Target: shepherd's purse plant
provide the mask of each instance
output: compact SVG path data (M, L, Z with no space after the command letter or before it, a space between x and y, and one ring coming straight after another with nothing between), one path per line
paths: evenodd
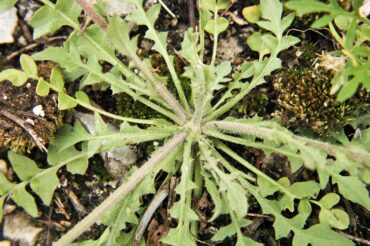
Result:
M175 56L170 54L167 42L167 32L159 32L154 28L161 9L160 3L145 11L142 0L126 0L122 2L135 4L136 9L125 18L105 16L103 5L98 1L97 11L83 1L57 0L55 4L48 0L39 0L45 4L33 16L30 23L34 30L34 39L53 32L66 25L74 30L62 47L50 47L30 57L26 55L21 56L22 70L9 69L0 73L0 78L9 80L19 87L29 79L38 80L37 93L42 96L57 92L59 109L64 110L80 106L94 112L96 121L95 134L91 134L77 121L74 126L66 125L59 131L56 142L48 147L48 158L49 168L40 169L34 161L9 151L9 159L21 183L10 183L4 175L0 173L0 215L5 199L11 199L33 216L37 216L38 210L33 197L25 188L29 185L47 206L51 203L54 191L58 185L57 171L64 166L73 174L84 174L88 166L88 160L96 153L107 151L125 145L153 141L163 142L141 166L133 168L124 178L120 185L110 196L54 244L62 246L68 245L97 221L108 226L99 240L83 242L79 245L132 245L135 239L135 232L144 210L139 198L147 194L156 194L155 178L159 172L165 174L164 184L172 176L179 176L179 182L175 190L178 198L168 212L177 223L161 241L166 244L181 246L196 245L200 219L194 209L194 203L204 191L208 193L214 205L212 217L208 219L209 224L221 215L228 215L231 223L217 230L211 240L221 242L228 237L235 238L236 245L258 245L259 243L243 235L243 229L252 222L247 219L249 201L253 200L259 203L261 214L274 216L275 238L293 237L293 245L353 245L352 241L335 232L349 227L348 213L336 206L343 197L370 210L370 202L366 186L369 182L370 150L370 129L363 130L360 139L331 143L296 135L272 120L265 120L258 117L241 119L226 117L228 112L256 87L266 83L265 77L281 67L280 52L298 43L299 39L286 33L294 18L294 14L283 16L283 5L277 0L260 0L261 19L256 24L262 29L261 40L268 47L261 47L258 60L244 62L237 71L229 62L217 62L216 55L219 35L228 28L229 22L219 14L231 3L227 0L199 0L199 25L196 30L189 29L185 32L181 49L174 53L187 63L181 75L174 65ZM82 88L97 82L105 89L111 89L113 93L125 93L155 111L163 115L163 119L138 119L112 114L94 106ZM317 180L291 182L288 177L275 180L250 163L230 147L230 143L260 149L266 154L278 153L288 158L293 173L303 167L317 173ZM154 42L153 50L161 55L168 68L168 76L158 76L148 60L138 56L138 36L133 36L129 28L129 21L146 28L145 38ZM53 70L49 81L38 76L35 61L54 61L57 65ZM80 78L80 90L73 96L66 93L64 82ZM81 34L78 18L83 10L95 21ZM110 132L101 115L122 121L119 133ZM208 34L214 42L211 60L205 64L205 39ZM313 224L310 218L313 206L320 208L319 221ZM323 193L328 184L337 185L339 193ZM165 85L173 83L173 93ZM101 66L109 63L109 71ZM184 93L189 86L191 93Z

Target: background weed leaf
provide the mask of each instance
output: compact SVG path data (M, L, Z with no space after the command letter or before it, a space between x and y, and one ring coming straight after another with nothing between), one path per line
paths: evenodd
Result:
M337 184L339 189L340 195L341 193L344 197L353 202L360 204L369 210L370 208L370 200L368 197L368 193L366 187L367 186L363 183L357 178L353 176L342 176L338 174L332 176L332 180L333 184Z
M21 207L30 215L33 217L37 217L38 215L38 210L33 196L28 193L28 191L26 191L26 187L27 183L21 183L14 189L11 197L14 202Z
M243 8L242 14L245 19L249 22L252 23L256 23L259 19L261 15L261 11L259 5L252 5L254 6L250 6Z
M6 174L0 173L0 195L3 196L5 195L16 186L14 183L9 182L5 175Z
M29 56L24 54L22 54L20 58L20 61L21 67L24 72L28 77L36 79L37 78L38 78L37 66L33 59Z
M271 53L271 51L267 44L265 43L264 39L262 39L262 34L259 32L255 32L247 38L247 43L250 48L254 51L258 52L260 55L260 57L262 57L266 55ZM263 36L268 35L272 38L275 38L270 34L264 34Z
M57 174L58 168L50 168L46 170L43 170L40 174L35 177L31 179L30 184L31 189L39 196L45 205L49 206L52 200L54 193L55 190L59 184L59 180L57 176Z
M355 245L353 242L346 238L333 231L327 226L321 224L317 224L317 225L312 226L301 233L297 233L293 239L293 245L310 245L308 244L314 245L318 245L316 246L323 245L335 246L339 244L347 246L354 245Z
M208 220L210 221L214 221L220 214L225 213L225 212L223 208L223 202L219 191L216 184L216 181L212 180L209 174L205 172L203 172L203 174L205 178L205 186L207 190L210 195L215 206L212 217Z
M60 110L64 110L76 107L77 106L77 102L70 97L70 96L63 92L60 92L58 96L58 107Z
M38 95L43 97L49 95L50 90L50 86L49 85L44 79L44 78L40 77L42 78L39 78L38 83L36 89L37 96Z
M15 86L22 86L28 79L28 77L25 72L14 69L8 69L1 72L0 73L0 80L8 80Z
M326 225L328 225L337 229L343 230L348 228L349 224L349 219L348 214L344 211L340 209L331 209L329 210L325 209L321 209L319 215L319 219L321 224Z
M81 13L81 9L79 5L73 0L58 0L55 5L51 3L42 7L35 12L31 19L29 23L34 29L33 38L36 39L46 34L53 33L58 30L63 26L69 26L74 27L78 26L78 17ZM66 16L69 19L65 19Z
M226 18L222 17L221 17L216 20L217 21L211 20L209 21L205 27L205 30L213 35L218 35L226 30L229 25L229 22Z
M8 152L8 157L11 164L11 165L19 178L23 181L27 181L28 180L32 177L38 174L42 169L38 168L37 164L31 159L22 155L16 153L11 151Z
M63 76L61 70L57 67L53 67L50 78L50 84L56 88L54 89L58 92L63 92L64 88L64 81Z
M214 241L221 241L228 237L230 237L236 234L238 229L239 230L241 229L239 228L235 228L235 225L232 223L228 225L220 228L213 236L212 239ZM251 221L246 219L240 218L242 219L238 219L238 223L237 223L240 227L244 227L248 226L251 222Z

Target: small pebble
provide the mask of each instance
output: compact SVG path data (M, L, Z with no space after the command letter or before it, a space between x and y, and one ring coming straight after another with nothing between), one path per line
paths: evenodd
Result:
M18 245L34 245L38 239L39 235L43 229L34 225L27 216L19 212L15 212L5 216L3 226L3 237L18 243Z
M34 126L35 124L33 120L28 118L26 120L27 124L28 122L29 124Z
M39 105L35 106L32 110L32 111L35 115L43 117L45 116L45 111L44 113L43 107L42 105Z

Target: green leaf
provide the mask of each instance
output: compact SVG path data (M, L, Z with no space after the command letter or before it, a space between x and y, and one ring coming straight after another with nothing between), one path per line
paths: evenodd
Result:
M37 95L44 97L45 96L49 95L50 89L50 85L43 79L45 78L40 77L38 81L38 83L36 87L36 91Z
M340 200L340 196L338 194L334 193L327 193L319 202L320 204L327 209L329 209L336 205Z
M76 47L78 51L82 56L87 58L96 57L97 60L103 60L108 62L111 64L116 64L114 47L111 44L111 43L106 34L106 32L96 25L90 25L84 32L82 36L77 33L79 32L72 33L67 42L71 43Z
M257 176L259 177L257 178L259 190L262 196L265 197L266 197L273 194L277 191L279 190L279 186L267 179L261 176Z
M320 223L324 225L328 225L337 229L343 230L348 228L349 224L349 218L348 214L344 211L340 209L330 209L330 210L322 208L320 211L319 216Z
M258 202L261 206L264 214L271 214L275 216L275 221L273 225L275 230L275 234L277 239L288 236L289 232L292 231L294 232L293 243L294 246L307 245L309 244L314 245L354 245L351 241L333 231L328 227L324 225L319 224L311 227L307 229L301 229L303 228L308 217L311 213L311 208L310 203L306 200L301 200L298 209L300 213L291 219L284 217L281 213L281 208L276 201L270 201L262 197L256 192L257 188L249 185L249 189L252 191Z
M161 241L168 244L173 245L196 245L194 237L190 234L190 222L198 220L197 214L192 210L191 206L191 202L188 195L196 186L192 179L193 172L192 171L193 160L191 156L192 139L191 138L187 140L184 146L183 155L183 162L181 168L182 177L180 182L175 189L176 193L180 195L180 200L173 204L173 205L169 211L171 217L178 219L178 224L176 228L171 229L167 236Z
M57 67L53 67L50 78L50 83L54 88L55 86L55 90L60 93L61 92L63 92L64 86L64 81L63 76L61 70Z
M294 19L295 15L292 13L282 18L281 22L282 30L285 31L292 23Z
M288 36L284 36L281 41L281 43L279 47L280 50L284 50L289 48L294 45L300 42L300 39L296 37L290 35Z
M22 155L15 153L16 152L9 151L8 153L8 157L11 164L18 177L23 181L27 181L28 180L42 171L42 169L38 168L36 163L31 159Z
M6 174L0 173L0 196L4 196L11 190L15 187L16 187L16 184L14 184L8 181L8 180L5 175Z
M264 78L260 76L261 74L265 75L270 74L277 69L281 68L281 60L278 58L269 59L265 58L262 62L255 62L254 65L255 70L254 77L255 78L261 78L255 83L258 85L262 84L265 82Z
M36 79L38 78L37 66L33 59L29 56L24 54L22 54L20 58L20 62L22 69L28 77Z
M77 106L77 102L71 97L65 93L64 92L60 92L58 96L58 107L60 110L64 110L76 107Z
M88 167L89 162L88 161L88 155L86 154L79 158L68 162L67 166L67 170L72 174L76 174L83 175L85 174ZM64 151L66 152L69 150L67 149ZM58 153L61 154L63 154L63 152ZM82 151L82 153L84 152L86 151ZM81 152L78 153L81 154Z
M268 47L270 46L265 43L266 38L270 39L274 39L274 37L270 34L265 34L263 35L259 32L254 32L252 35L248 36L247 41L248 46L254 51L257 52L259 52L261 58L262 57L271 53L271 49ZM264 35L265 39L262 38Z
M298 233L294 236L293 241L293 245L295 246L306 245L310 244L313 245L321 245L334 246L341 245L345 246L354 245L354 243L348 239L331 230L330 229L330 228L326 226L321 224L317 224L305 230L304 229L302 233Z
M193 221L197 221L198 219L198 217L196 213L189 207L183 207L181 203L177 202L176 201L169 211L171 215L171 217L179 219L183 219L186 218L186 220Z
M29 194L26 190L26 187L27 183L22 183L18 185L18 186L13 192L11 197L16 204L25 209L25 211L33 217L37 217L38 215L38 210L33 196Z
M135 213L139 212L140 208L142 207L142 203L140 201L141 197L146 194L155 193L154 181L156 174L159 170L148 176L137 186L139 187L129 194L104 216L102 220L102 223L112 228L109 236L106 240L107 245L118 245L123 243L119 238L122 230L128 227L127 223L136 224L140 223ZM133 168L126 176L125 174L125 179L128 179L130 175L138 169Z
M161 242L167 244L177 246L183 245L190 246L196 246L194 237L188 232L188 233L181 235L182 241L181 239L181 243L177 243L180 241L178 239L180 235L178 230L171 228L169 232L165 237L161 239Z
M0 3L0 12L6 10L11 7L15 5L17 2L17 0L2 0ZM0 220L1 222L1 218Z
M217 18L217 20L209 20L205 27L205 30L209 33L213 35L218 35L223 32L228 28L229 24L229 20L223 17L219 17L221 18Z
M247 237L243 235L237 238L237 241L236 246L260 246L263 245L255 241L250 238Z
M286 8L292 9L296 11L298 15L302 16L302 15L311 13L316 12L325 12L330 13L334 15L340 15L338 14L343 13L347 14L345 10L341 8L337 1L329 0L331 1L327 4L323 2L316 0L292 0L285 4Z
M347 31L352 19L351 17L342 15L340 15L336 17L334 21L335 21L336 26L343 31Z
M58 169L53 167L46 170L43 170L40 174L35 177L31 179L30 184L31 189L39 196L45 205L49 206L51 202L56 188L59 184L59 180L57 176L57 173Z
M261 0L260 6L262 19L263 18L277 24L281 22L281 18L283 10L283 6L280 2L279 0Z
M251 23L256 23L259 19L261 15L261 11L259 5L252 5L254 6L249 6L244 8L243 7L242 14L247 21Z
M107 30L108 37L110 38L110 41L114 46L116 48L123 54L130 54L131 52L135 52L136 54L137 46L136 40L134 43L130 40L129 29L125 21L118 17L113 17L110 21L110 23ZM130 18L133 18L131 13ZM127 45L122 45L125 44Z
M352 176L344 176L337 174L333 175L332 176L332 180L333 184L337 183L339 190L340 194L341 194L347 199L351 201L359 204L363 206L367 209L370 210L370 201L366 187L367 186L356 177Z
M339 92L337 96L337 100L340 102L343 102L354 95L356 92L359 85L359 82L353 80L344 84ZM352 83L353 82L355 83Z
M228 7L230 3L230 0L204 0L202 1L202 5L201 7L214 12L224 9Z
M50 3L38 9L32 17L29 23L34 29L33 38L36 39L46 34L51 34L58 30L63 26L70 26L77 29L79 25L78 18L82 10L75 0L58 0L55 5Z
M230 237L236 234L238 229L239 230L241 229L239 228L235 228L235 224L233 223L232 223L228 225L220 228L213 236L211 240L214 241L223 241L225 238ZM238 226L243 227L244 227L248 226L251 222L252 221L242 218L238 218L238 223L237 221Z
M283 27L281 19L283 6L280 2L279 0L261 0L260 5L261 12L261 16L266 20L264 21L258 21L257 23L260 27L265 29L273 33L278 37L281 37L284 30Z
M1 72L0 73L0 81L4 80L8 80L15 86L22 86L28 79L28 77L25 72L14 69L8 69Z
M181 49L180 54L185 58L191 63L195 63L197 59L199 48L197 45L197 44L199 37L198 33L192 31L192 29L188 29L184 34L184 38L181 44Z
M2 197L0 197L0 223L2 221L3 215L3 210L6 197L4 196Z
M209 174L205 172L203 172L204 180L205 182L205 186L207 190L210 195L215 206L212 217L207 221L211 222L214 221L223 211L223 204L221 196L219 191L216 185L216 181L215 181L211 179Z
M226 186L226 197L228 201L231 210L235 212L238 217L242 217L245 216L248 210L248 204L246 196L246 192L244 188L237 182L232 180L229 180L229 182L221 183L222 186Z
M66 149L62 151L59 151L60 147L59 149L58 142L54 144L49 146L48 151L48 163L51 165L57 165L62 163L66 163L67 165L67 170L73 174L79 174L83 175L85 172L88 166L88 160L86 152L84 149L81 151L76 150L73 146Z
M73 127L67 124L65 124L62 128L58 130L57 135L56 142L55 140L54 146L58 148L58 152L61 152L73 146L78 143L86 140L89 139L90 135L79 121L76 121L75 125Z
M91 105L89 97L85 92L81 91L77 91L76 94L76 99L82 103L87 105Z
M316 198L320 190L320 188L319 184L312 180L310 181L300 182L296 182L294 183L290 186L286 188L286 191L290 193L289 194L285 194L279 201L281 208L285 209L289 209L289 211L293 212L294 210L294 198L302 199L305 198ZM279 182L284 179L288 182L290 181L286 178L282 178Z
M38 60L42 61L46 60L53 61L57 63L63 68L64 68L66 72L71 74L76 73L79 77L84 74L81 68L83 65L80 55L74 46L72 46L68 48L66 47L49 47L31 56L36 60Z

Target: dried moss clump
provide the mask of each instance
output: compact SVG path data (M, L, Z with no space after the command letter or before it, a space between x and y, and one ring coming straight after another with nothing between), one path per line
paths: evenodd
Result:
M342 103L335 100L335 95L330 95L331 81L333 76L332 72L328 71L321 67L317 66L316 67L304 66L307 62L302 62L301 66L296 66L281 72L274 76L273 85L278 94L276 100L278 108L272 115L286 126L297 128L297 127L310 128L316 133L323 134L330 130L336 129L349 123L356 116L369 109L370 102L368 94L363 90L358 92L356 96Z
M0 81L0 147L24 151L28 151L36 146L41 147L34 139L38 139L42 145L51 142L57 129L62 123L62 115L57 106L55 93L45 97L38 96L35 91L38 82L30 79L23 86L17 87L13 86L9 81ZM47 63L39 66L39 75L47 79L50 75L53 64Z

